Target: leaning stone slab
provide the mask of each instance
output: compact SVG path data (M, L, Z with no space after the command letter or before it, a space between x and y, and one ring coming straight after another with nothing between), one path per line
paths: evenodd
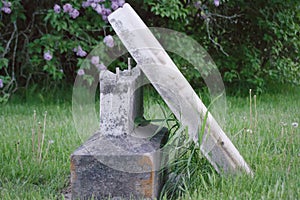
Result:
M108 20L119 37L122 42L143 72L161 96L177 118L182 124L188 128L189 135L194 141L198 143L198 139L202 139L200 149L201 151L218 172L233 173L238 173L242 171L252 175L253 174L250 168L233 144L210 113L194 91L188 82L178 69L174 63L154 36L142 20L128 3L121 7L108 16ZM198 138L199 131L201 130L201 124L206 121L204 138Z

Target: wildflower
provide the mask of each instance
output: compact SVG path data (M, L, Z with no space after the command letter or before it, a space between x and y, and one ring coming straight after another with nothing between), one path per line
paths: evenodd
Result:
M58 70L62 73L64 72L63 69Z
M55 4L53 10L54 8L54 12L58 14L59 13L61 12L61 7L57 4Z
M4 86L3 81L4 80L0 79L0 88L3 88Z
M220 4L220 1L218 0L214 0L214 3L217 8Z
M100 59L99 56L92 56L91 61L92 64L95 65L99 64Z
M11 13L11 9L8 7L2 7L1 9L4 13L9 14Z
M50 51L48 51L44 53L44 58L46 61L50 61L52 59L52 55L51 55Z
M54 142L54 140L49 140L48 142L49 144L53 144Z
M79 69L77 73L80 77L81 76L85 74L85 73L83 69Z
M69 13L73 11L73 8L71 4L68 3L63 6L63 10L65 13Z
M297 122L293 122L292 125L295 129L296 128L298 127L298 123Z
M107 68L102 62L101 64L97 64L96 67L98 70L99 71L106 70Z
M73 9L70 13L69 11L69 15L74 19L76 19L79 15L80 14L78 10L77 9Z
M104 40L105 45L111 48L114 46L114 41L112 36L110 35L106 36L105 35L103 42Z
M254 132L250 129L247 129L246 132L251 134L252 133Z

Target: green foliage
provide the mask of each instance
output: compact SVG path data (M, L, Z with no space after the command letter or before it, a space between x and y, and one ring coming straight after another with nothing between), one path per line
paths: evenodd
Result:
M216 23L221 29L220 31L218 27L215 31L221 41L220 43L229 55L228 57L219 54L211 53L219 68L224 77L224 81L231 90L238 90L241 92L246 93L250 87L261 93L266 87L266 85L272 82L283 83L292 83L296 85L300 85L299 43L300 39L299 35L300 27L299 9L300 1L284 1L273 0L254 2L241 0L239 1L229 1L224 10L222 10L222 14L229 16L236 14L241 15L233 21L217 21Z
M80 46L84 52L89 52L97 45L103 42L103 37L111 33L111 28L107 26L107 21L103 18L104 14L98 14L92 7L82 8L82 0L75 0L71 2L65 0L60 2L61 11L59 13L54 11L53 7L56 3L53 1L45 3L36 2L37 7L26 7L33 2L25 2L22 4L18 1L12 1L12 14L5 14L0 11L0 31L0 71L4 85L0 90L3 95L0 95L0 101L5 101L13 92L22 87L27 87L31 84L40 84L46 87L56 82L58 84L62 82L69 83L73 83L77 71L85 56L78 55L73 51ZM79 11L79 16L74 18L68 13L63 12L63 6L67 3L71 3L73 8ZM107 10L111 6L111 2L108 1L103 4ZM51 57L45 59L45 53L49 53ZM85 77L91 83L90 77Z
M237 97L228 97L228 114L226 126L223 128L241 154L254 171L254 179L247 176L224 177L217 174L192 144L185 149L181 148L176 161L170 168L171 177L174 182L169 181L164 190L165 197L161 199L187 199L277 199L297 199L300 193L299 176L300 155L299 148L300 142L299 131L300 127L292 127L291 122L299 122L300 102L300 87L279 87L275 85L272 94L257 95L257 129L250 134L244 129L249 127L249 99ZM63 188L68 188L70 176L70 167L69 163L70 155L83 141L76 132L72 116L72 104L61 100L65 97L65 92L58 95L56 100L47 97L57 95L46 92L40 94L36 89L29 94L30 99L24 100L15 98L15 101L2 106L0 110L0 166L0 199L63 199L61 192ZM43 155L46 155L40 164L36 158L38 144L37 140L38 122L43 124L45 110L47 113ZM145 115L149 115L150 119L162 119L159 115L159 108L153 110L155 93L149 93L145 100ZM34 151L32 151L32 128L36 129ZM159 105L164 109L168 109L160 99ZM50 145L47 151L48 141L53 141ZM174 153L177 149L171 149L169 153ZM36 110L36 120L34 120L34 110ZM42 101L41 95L44 96L45 101ZM187 135L181 135L184 140ZM24 166L21 170L20 162Z
M159 1L149 0L144 2L151 7L150 11L156 15L163 17L171 18L172 20L176 20L180 18L185 18L187 17L188 9L184 7L181 1L179 0L165 0Z
M254 1L239 0L235 1L220 1L220 6L216 7L213 1L162 0L160 1L150 0L142 1L128 1L137 11L148 26L169 28L186 34L192 37L207 50L217 65L227 87L230 91L246 93L250 87L258 92L262 92L270 82L292 83L298 86L300 81L299 53L300 43L299 35L300 29L300 2L291 0L283 2L278 0ZM98 44L102 42L105 35L111 34L112 30L105 20L90 7L82 8L82 0L72 0L71 3L73 7L79 10L80 14L75 20L69 14L62 11L58 13L54 12L53 8L55 1L42 2L38 1L24 1L16 0L12 1L11 14L0 13L0 75L4 85L0 90L0 101L6 101L14 91L23 87L27 87L31 84L40 84L46 87L55 83L63 83L68 84L73 83L76 73L84 58L74 54L73 49L79 46L88 53ZM195 49L186 49L188 58L172 54L172 58L188 80L195 87L202 87L205 83L199 78L210 73L208 71L199 73L186 59L193 59ZM53 58L46 61L43 56L48 52ZM181 45L179 41L169 41L169 45ZM107 0L104 4L106 8L110 8L112 2ZM115 61L112 66L119 65L124 66L123 62ZM66 3L70 1L64 0L58 4L62 7ZM93 81L91 77L84 77L89 82ZM1 0L0 7L4 6ZM33 4L37 6L29 6Z

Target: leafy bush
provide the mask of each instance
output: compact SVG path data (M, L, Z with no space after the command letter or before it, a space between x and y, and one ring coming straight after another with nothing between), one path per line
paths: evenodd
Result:
M300 84L299 60L300 2L291 0L283 2L278 0L255 1L238 0L234 1L228 0L189 1L185 0L157 1L153 0L135 1L128 1L146 22L147 26L169 28L189 35L199 42L209 53L216 63L228 88L233 91L247 91L250 87L260 93L270 81L278 81L282 83ZM0 83L1 101L7 100L12 93L21 88L26 88L33 83L49 88L59 83L69 84L73 82L80 65L86 57L86 54L98 44L104 41L104 37L114 33L107 21L107 16L125 2L121 0L90 0L84 1L80 0L46 1L15 0L11 2L3 0L0 3ZM200 75L196 69L183 58L176 55L171 55L175 62L193 86L204 86L203 82L199 81ZM111 38L106 37L106 45L113 45ZM98 68L104 69L100 59ZM81 69L80 74L85 73ZM126 60L121 58L120 62Z

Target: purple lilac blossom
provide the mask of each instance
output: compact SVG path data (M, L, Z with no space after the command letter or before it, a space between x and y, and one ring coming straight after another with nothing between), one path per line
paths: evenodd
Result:
M107 15L111 14L111 10L107 8L103 7L102 10L102 15L104 15L109 16Z
M104 9L107 11L105 11L107 16L108 16L112 13L111 9Z
M95 9L95 10L98 14L102 14L102 6L98 4Z
M4 80L0 79L0 88L3 88L4 86L3 81Z
M78 46L75 52L76 52L76 55L80 57L85 57L87 54L82 48L81 46Z
M92 4L91 2L91 6L94 10L97 6L97 4L93 2Z
M48 51L44 53L44 58L46 61L50 61L52 59L52 55L51 55L50 51Z
M11 6L11 2L6 1L2 1L3 5L3 7L5 7L10 8Z
M58 14L59 13L61 12L61 7L57 4L55 4L53 10L54 8L54 12Z
M104 15L102 15L102 20L106 22L108 22L108 16Z
M83 69L79 69L77 72L78 75L81 76L85 74L84 70Z
M73 8L71 4L68 3L63 6L63 10L66 14L68 11L68 13L72 12Z
M9 14L11 13L11 9L8 7L2 7L1 9L4 13Z
M125 0L118 0L118 4L120 8L121 7L125 4Z
M214 3L217 8L220 4L220 1L218 0L214 0Z
M92 56L91 61L92 64L95 65L99 64L100 60L99 56Z
M108 69L107 68L102 62L101 64L97 64L96 67L98 70L99 71Z
M105 45L111 48L114 46L114 40L112 36L111 35L107 35L106 37L105 35L103 42L104 40Z
M118 2L114 2L114 0L111 5L111 7L114 11L115 10L119 8Z
M82 7L85 8L89 7L91 4L91 3L87 1L83 1L85 2L82 2Z
M80 14L78 10L77 9L73 9L70 13L69 11L70 18L71 17L74 19L76 19L79 15Z

